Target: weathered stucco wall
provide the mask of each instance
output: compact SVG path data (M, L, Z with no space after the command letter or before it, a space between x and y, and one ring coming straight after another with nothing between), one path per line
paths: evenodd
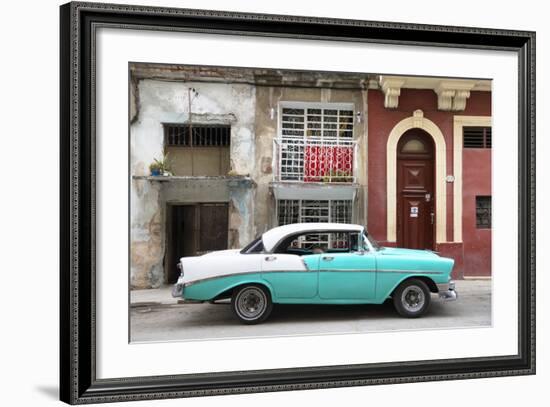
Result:
M276 113L271 119L270 110L279 111L279 102L288 102L292 101L305 102L340 103L353 103L355 113L361 112L361 124L355 120L354 127L354 137L358 140L357 175L357 181L360 186L354 207L353 222L365 224L366 220L367 156L367 127L366 123L367 115L367 90L355 89L348 90L320 88L279 87L257 86L256 91L256 115L255 128L256 138L255 157L256 165L253 177L257 184L254 220L258 234L276 225L275 210L275 203L273 197L269 192L269 184L273 179L273 139L278 136L278 119Z
M209 202L229 202L228 244L230 248L242 247L259 234L277 224L275 203L269 187L273 179L273 139L278 136L278 117L279 103L289 101L333 103L352 103L356 112L361 112L361 122L354 122L354 136L358 140L357 179L360 186L354 206L353 222L364 223L366 218L367 157L366 148L367 130L366 89L337 89L306 87L262 86L240 83L187 82L172 80L142 79L133 82L131 88L131 176L148 176L148 166L154 159L162 156L164 145L163 123L185 123L189 120L188 89L193 88L199 93L192 101L192 122L203 124L231 124L230 176L226 178L183 179L161 182L139 179L132 179L131 198L131 284L133 288L156 287L164 282L164 261L166 242L166 207L170 204ZM271 108L277 113L271 118ZM251 176L244 179L234 175Z
M189 118L188 88L194 88L199 95L192 100L192 123L231 124L231 173L241 175L253 174L254 170L254 143L255 89L253 85L193 82L180 82L143 79L133 84L131 93L130 162L130 176L148 176L148 167L154 158L162 157L164 145L163 123L187 123ZM231 246L242 246L252 238L255 232L250 211L253 206L253 189L248 185L237 184L230 187L231 180L221 181L226 187L201 183L194 185L192 181L183 184L179 181L157 182L141 179L131 179L131 203L130 248L131 262L130 279L132 288L158 287L164 280L163 262L165 249L165 202L218 202L222 199L230 204L229 241ZM248 206L239 202L249 202Z

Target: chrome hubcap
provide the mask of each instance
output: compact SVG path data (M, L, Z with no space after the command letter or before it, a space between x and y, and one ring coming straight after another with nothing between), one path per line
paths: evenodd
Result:
M411 312L415 312L419 310L424 306L425 302L425 295L423 291L420 287L412 285L406 288L403 292L401 298L401 302L406 310Z
M266 304L267 300L265 295L262 290L255 288L247 288L240 293L237 302L237 307L239 312L243 318L248 319L253 319L259 316L264 311Z

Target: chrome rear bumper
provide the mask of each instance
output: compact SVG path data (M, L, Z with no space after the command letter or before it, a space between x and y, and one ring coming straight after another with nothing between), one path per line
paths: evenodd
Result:
M175 283L172 289L172 297L177 298L181 298L183 293L184 285L179 283L176 284Z
M446 302L449 301L453 301L457 300L458 296L458 295L455 289L455 283L452 281L448 282L450 283L444 284L439 284L437 285L440 299Z

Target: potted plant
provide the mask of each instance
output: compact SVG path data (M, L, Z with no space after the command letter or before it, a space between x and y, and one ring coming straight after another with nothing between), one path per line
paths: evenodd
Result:
M149 169L152 176L167 176L171 175L170 170L170 165L168 157L168 154L163 154L161 159L154 158L154 161L149 165Z
M322 178L323 182L352 182L353 180L350 171L346 170L330 170L328 174L324 175Z
M160 164L155 161L149 165L150 175L153 176L157 176L161 175L161 169Z

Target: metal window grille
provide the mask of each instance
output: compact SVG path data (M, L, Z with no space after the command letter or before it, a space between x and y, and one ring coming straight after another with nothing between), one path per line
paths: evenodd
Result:
M281 177L282 180L295 181L302 181L304 173L305 141L301 138L296 140L291 140L283 141L279 146L279 165Z
M352 217L352 200L277 200L277 213L279 226L292 223L330 222L343 223L351 223ZM323 248L348 248L348 233L330 233L328 234L310 234L303 236L295 243L296 247L305 248L310 248L317 245Z
M491 127L475 127L463 127L463 148L492 148L492 131Z
M283 225L295 223L300 223L300 200L277 200L278 225Z
M330 202L327 200L301 200L300 217L300 222L308 223L315 222L330 222Z
M476 196L476 228L491 228L491 211L492 209L491 196Z
M354 159L357 142L353 139L354 123L354 111L349 107L329 104L325 106L310 105L306 106L285 106L281 107L280 128L280 138L275 140L275 150L278 157L278 169L275 176L285 181L320 182L354 182Z
M279 160L278 171L275 176L284 181L321 182L354 182L354 158L356 154L357 141L349 139L338 139L330 140L311 137L312 138L280 139L274 140L274 148Z
M310 107L299 108L283 107L281 121L281 135L284 137L294 138L315 137L323 139L328 139L345 138L349 139L353 138L354 112L349 109L327 108L308 108Z
M215 125L187 124L164 124L165 146L188 147L226 147L230 145L230 137L231 127L228 125ZM192 137L189 136L192 132Z

